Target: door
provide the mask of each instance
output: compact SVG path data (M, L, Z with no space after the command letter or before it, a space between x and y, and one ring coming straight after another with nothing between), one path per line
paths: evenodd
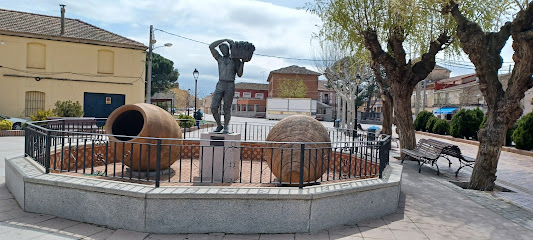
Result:
M87 117L106 118L117 108L125 104L125 94L118 94L96 93L92 93L84 92L84 116Z

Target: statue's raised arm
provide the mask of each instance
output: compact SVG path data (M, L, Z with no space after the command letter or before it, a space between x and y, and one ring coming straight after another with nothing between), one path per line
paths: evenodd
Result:
M224 42L229 42L227 43L231 44L232 40L228 39L222 39L220 40L215 41L209 45L209 48L213 57L218 60L219 57L221 57L220 53L215 48Z

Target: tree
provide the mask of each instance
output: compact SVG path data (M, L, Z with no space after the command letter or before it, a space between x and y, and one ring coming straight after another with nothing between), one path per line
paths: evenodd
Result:
M279 86L279 96L282 98L304 98L307 94L307 87L304 82L302 78L296 77L298 78L291 79L287 78L281 79L280 78L281 82Z
M341 113L341 124L343 128L352 129L356 129L355 122L354 122L357 109L362 103L361 97L364 95L365 91L374 81L373 73L368 64L357 63L355 58L350 57L345 57L336 61L331 65L322 70L323 71L328 81L328 85L333 89L342 100L344 106L347 111ZM346 117L342 115L346 113Z
M394 109L394 115L399 131L401 148L413 149L416 143L411 108L411 95L416 84L426 78L435 66L435 56L450 43L452 37L448 34L450 27L449 21L433 9L442 0L408 0L404 1L382 0L362 0L358 1L350 0L316 0L314 5L308 5L309 10L321 17L323 24L320 34L326 38L343 42L343 47L357 51L357 56L367 56L371 59L374 72L380 72L382 67L385 71L387 80L382 84L378 83L383 90L387 89L385 93L391 96ZM382 43L386 43L386 51L382 48Z
M457 24L455 31L460 43L461 47L475 66L480 88L487 106L487 119L484 128L477 133L480 144L469 187L473 189L484 190L493 190L496 178L497 165L507 130L520 116L523 111L520 105L520 100L524 97L524 93L533 86L533 2L513 0L499 1L493 1L489 4L472 1L463 1L459 3L449 0L443 5L442 12L445 16L451 15ZM514 52L513 59L515 63L506 90L498 78L498 71L502 66L501 51L511 35L513 39L513 48ZM507 22L498 29L498 24L486 24L485 20L491 16L490 12L496 12L498 17L509 16L508 9L520 9L511 22Z
M166 92L176 86L179 75L178 70L174 68L174 64L172 60L167 59L156 53L153 53L152 68L152 92L151 90L152 97L155 93L162 92ZM147 56L147 62L148 60L148 54Z

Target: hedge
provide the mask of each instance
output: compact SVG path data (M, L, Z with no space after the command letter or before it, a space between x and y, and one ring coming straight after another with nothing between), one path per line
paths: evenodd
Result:
M442 119L438 119L435 123L433 128L432 131L437 134L444 135L448 134L450 131L450 125L446 120Z
M513 134L512 135L512 139L516 146L516 148L524 150L532 150L533 148L533 112L522 117L518 122L517 127Z
M414 124L415 130L420 131L426 131L427 129L426 130L427 121L433 116L434 116L431 112L427 111L422 111L418 113L414 122Z

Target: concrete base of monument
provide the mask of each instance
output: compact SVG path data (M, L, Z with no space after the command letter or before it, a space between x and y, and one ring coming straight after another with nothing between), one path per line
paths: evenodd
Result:
M239 133L226 134L210 133L201 133L201 140L209 140L207 141L201 141L200 145L201 149L200 154L200 163L199 174L204 182L223 183L230 183L238 179L239 179L240 169L240 146L241 134Z
M386 167L382 178L373 178L310 186L300 189L296 187L250 187L196 186L163 186L156 188L152 185L140 184L63 174L45 174L44 169L31 158L18 157L6 160L5 168L6 186L24 211L51 215L73 220L140 232L159 233L209 233L216 232L245 234L260 233L281 233L314 232L334 227L382 217L396 212L399 202L402 166L398 164L392 163Z

